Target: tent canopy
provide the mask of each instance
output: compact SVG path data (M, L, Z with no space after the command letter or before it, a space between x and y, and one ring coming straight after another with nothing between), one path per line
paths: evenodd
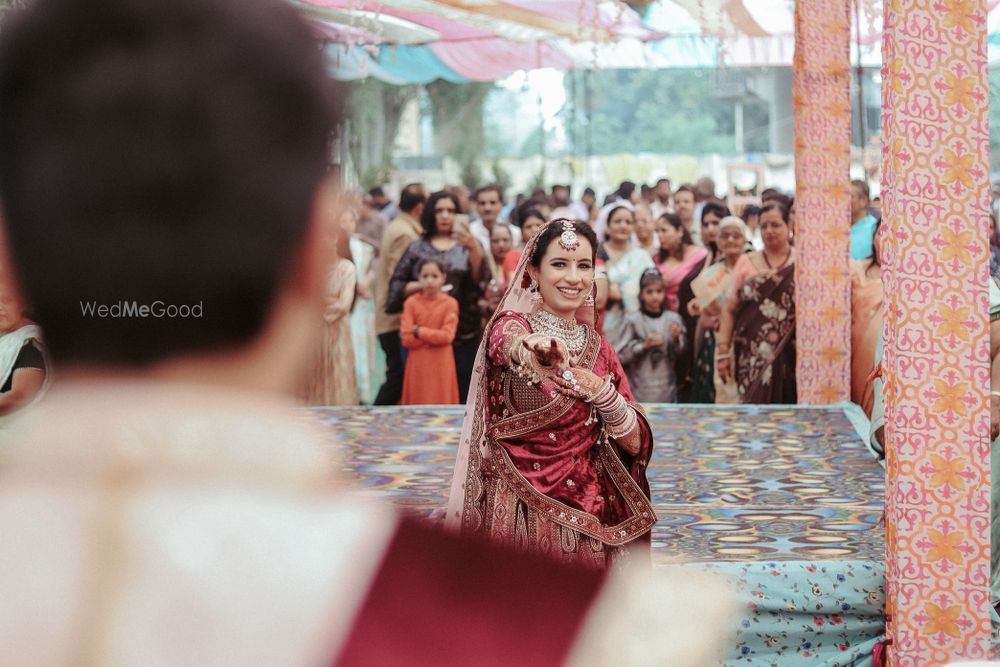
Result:
M642 13L618 0L290 0L304 11L326 44L331 68L337 78L348 80L371 76L394 84L425 83L439 78L455 82L497 80L519 70L550 68L565 70L585 68L740 67L791 66L794 47L794 0L658 0L630 3L641 8ZM859 56L864 65L880 65L882 0L861 0L853 35L852 59ZM990 63L1000 63L1000 0L989 0Z

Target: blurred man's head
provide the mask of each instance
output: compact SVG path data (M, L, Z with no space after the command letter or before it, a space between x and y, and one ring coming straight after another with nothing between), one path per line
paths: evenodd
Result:
M685 227L690 227L694 220L695 202L695 196L694 189L689 185L680 185L673 195L674 209L676 214L681 220Z
M634 205L641 201L640 193L634 182L628 181L623 181L620 184L616 192L618 198L626 200Z
M405 186L401 192L399 204L399 209L416 220L420 220L422 215L424 206L428 197L428 194L425 187L422 183L410 183Z
M666 205L669 203L672 192L671 189L671 180L664 178L657 181L653 189L653 192L656 198L661 204Z
M9 249L26 295L45 330L54 361L66 365L139 368L182 357L205 357L254 349L263 336L291 330L277 312L300 322L322 306L324 276L332 259L336 193L326 179L328 136L338 120L323 58L312 33L288 3L277 0L43 0L7 23L0 51L0 191L8 227ZM129 316L99 316L98 306L136 305Z
M493 224L496 222L504 204L501 189L495 185L490 185L479 189L476 193L476 205L477 211L484 225L488 229L492 229Z
M368 194L374 207L379 210L383 209L391 203L389 198L386 195L382 187L376 186L369 190Z
M702 177L697 182L695 189L695 193L697 201L705 201L714 198L716 186L714 180L709 177Z
M565 185L554 185L551 191L553 207L562 207L570 205L570 187Z

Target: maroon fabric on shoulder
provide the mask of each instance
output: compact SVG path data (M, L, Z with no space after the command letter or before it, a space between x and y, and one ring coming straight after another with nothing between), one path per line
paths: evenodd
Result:
M481 667L518 665L540 667L564 663L585 617L602 586L603 573L569 568L540 557L510 551L496 545L459 536L404 520L395 535L335 665L341 667L404 665L415 667L474 665Z

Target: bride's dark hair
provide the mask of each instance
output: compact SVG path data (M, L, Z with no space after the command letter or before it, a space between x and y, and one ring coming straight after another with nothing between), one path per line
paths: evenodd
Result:
M534 250L530 258L530 264L536 268L540 267L542 258L550 244L559 239L564 230L563 222L570 222L577 235L588 240L591 246L591 258L593 262L596 258L597 244L597 236L593 229L588 223L580 221L574 221L567 219L556 219L545 226L539 234Z

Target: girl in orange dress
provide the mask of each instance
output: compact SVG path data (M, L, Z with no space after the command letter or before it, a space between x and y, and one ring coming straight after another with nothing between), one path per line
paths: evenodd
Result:
M422 290L406 299L401 319L401 340L408 351L401 404L405 405L422 404L459 404L459 395L455 363L452 348L458 322L459 303L456 299L442 292L446 276L445 268L438 260L427 259L418 268L418 279L422 284Z

